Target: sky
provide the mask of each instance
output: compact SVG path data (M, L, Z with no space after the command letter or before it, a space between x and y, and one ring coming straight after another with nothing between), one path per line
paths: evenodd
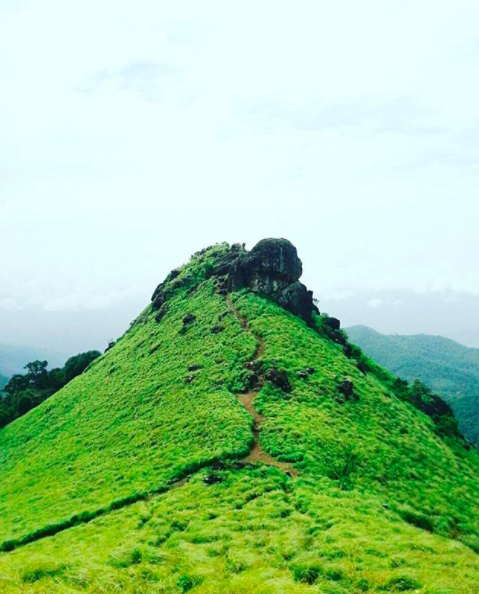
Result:
M246 243L249 248L263 237L288 237L297 247L305 269L304 281L331 315L338 314L345 325L365 323L383 332L442 334L479 348L479 214L479 6L476 1L303 1L122 1L0 0L0 343L25 344L69 353L102 346L125 330L169 271L187 260L193 252L219 241Z

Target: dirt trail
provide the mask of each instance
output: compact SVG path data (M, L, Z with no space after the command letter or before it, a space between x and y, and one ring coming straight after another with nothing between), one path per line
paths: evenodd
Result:
M249 453L243 460L244 462L251 463L261 462L278 468L290 475L297 476L298 472L291 464L278 461L262 449L260 441L260 432L264 417L258 412L254 406L254 401L261 388L261 385L257 390L248 392L240 395L239 399L253 418L253 436L254 438L253 445ZM240 322L244 331L251 332L246 318L240 315L228 296L226 300L228 308L231 312ZM264 341L262 337L254 334L254 336L257 341L257 346L252 358L248 363L252 363L262 357L264 353Z

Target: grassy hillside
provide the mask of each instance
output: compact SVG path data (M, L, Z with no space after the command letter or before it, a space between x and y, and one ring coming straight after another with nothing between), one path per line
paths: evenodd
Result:
M410 404L395 387L394 378L371 361L348 358L342 346L333 340L323 318L315 315L312 327L269 300L244 290L225 296L210 275L211 267L230 249L224 244L197 255L190 263L168 278L168 304L158 311L149 306L117 344L83 374L39 407L0 431L0 517L0 592L114 592L283 593L416 592L432 594L476 593L479 576L479 458L454 432L441 432L434 420ZM252 402L254 418L242 403ZM244 459L253 449L259 456ZM281 388L278 376L289 381Z
M46 525L65 520L73 515L108 505L115 500L158 488L217 457L238 456L248 451L250 427L248 416L228 388L236 388L238 371L254 350L254 338L245 336L237 319L230 316L224 321L225 331L216 335L210 332L225 309L224 299L214 295L211 283L207 283L187 300L181 293L171 304L169 313L163 324L158 324L152 314L136 325L83 375L77 378L37 408L0 431L0 463L3 472L0 487L1 540L16 538ZM186 327L181 320L190 312L202 321ZM193 374L187 370L192 365L202 365L203 369ZM186 378L195 374L195 380L188 384Z
M460 423L461 429L468 438L475 442L479 439L479 349L469 348L443 337L423 335L404 336L396 335L383 335L365 326L357 326L346 329L351 341L359 346L369 355L394 373L409 380L420 379L445 398L452 406Z
M102 518L0 557L0 583L7 593L123 592L141 594L159 593L286 594L386 592L416 592L432 594L477 593L478 555L455 540L440 537L410 525L394 512L383 508L381 498L360 492L339 490L332 482L315 479L289 479L275 468L228 469L215 472L220 482L207 485L208 471L197 473L184 485L146 502L138 503Z

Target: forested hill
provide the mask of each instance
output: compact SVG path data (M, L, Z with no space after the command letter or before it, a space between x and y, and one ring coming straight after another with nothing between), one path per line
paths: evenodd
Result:
M477 442L479 435L479 349L469 348L450 339L439 336L422 335L384 335L366 326L354 326L346 329L351 342L355 343L366 353L388 369L399 376L411 381L418 378L443 397L453 407L463 432L472 441Z

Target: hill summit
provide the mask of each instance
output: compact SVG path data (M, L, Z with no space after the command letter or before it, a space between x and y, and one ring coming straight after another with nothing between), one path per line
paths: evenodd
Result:
M311 325L313 312L320 313L313 303L312 291L308 290L299 280L302 274L302 263L293 244L285 239L263 239L250 252L246 251L242 245L236 244L223 256L209 266L206 272L206 278L217 278L218 293L225 295L243 288L248 288L253 292L264 297L269 297L287 310L302 317ZM170 275L166 282L159 285L152 297L153 307L159 310L165 303L172 288L168 281L174 280L180 272L175 270Z
M172 271L154 292L152 301L120 339L80 375L44 403L0 431L0 591L50 593L78 592L179 593L301 593L418 592L430 594L476 594L479 575L479 459L476 451L461 435L449 405L426 390L418 390L388 373L349 342L336 319L318 312L310 292L300 281L303 267L294 246L285 239L266 239L248 251L241 245L218 244L195 254L188 263Z

